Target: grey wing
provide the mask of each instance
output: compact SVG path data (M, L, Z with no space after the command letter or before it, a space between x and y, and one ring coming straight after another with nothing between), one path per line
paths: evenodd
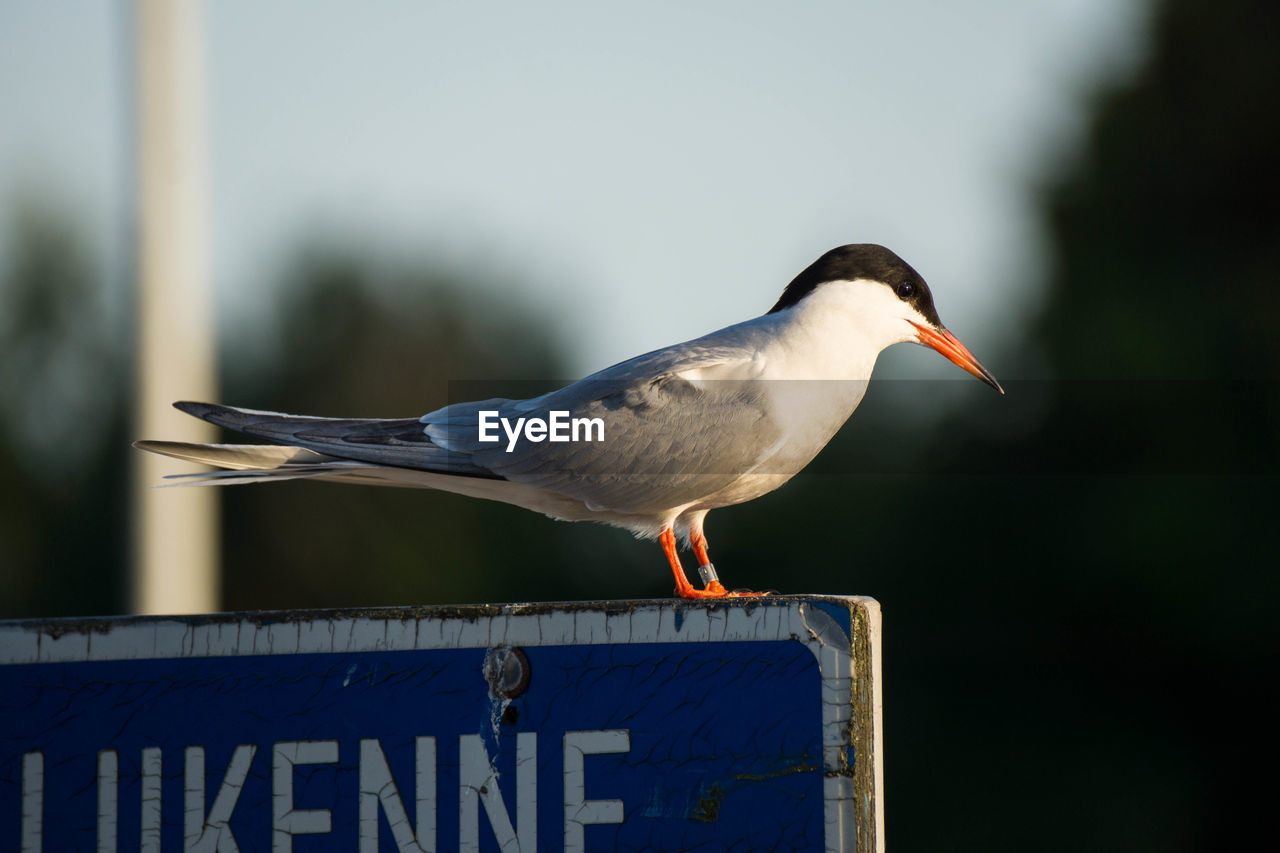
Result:
M779 439L780 429L768 415L762 382L747 380L690 381L673 372L641 379L629 375L595 376L533 400L506 401L494 411L512 425L520 418L538 417L548 422L559 411L569 441L531 441L523 436L512 444L504 432L500 442L478 442L478 431L463 418L447 425L431 419L426 433L493 474L581 500L591 509L630 513L648 513L693 503L724 488L755 468ZM576 421L582 428L574 441L572 427Z

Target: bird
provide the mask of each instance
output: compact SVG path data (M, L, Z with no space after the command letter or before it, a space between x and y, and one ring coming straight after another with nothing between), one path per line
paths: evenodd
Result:
M434 489L516 505L560 520L602 522L660 542L674 577L676 595L689 600L768 594L725 588L710 558L704 524L708 512L757 498L785 484L817 455L862 402L879 353L896 343L914 343L931 348L1003 395L1001 384L942 323L924 277L892 251L878 244L849 244L828 251L793 278L767 313L693 339L631 358L530 400L499 398L447 405L416 418L327 418L292 415L199 402L176 402L180 411L271 444L217 444L140 440L134 447L225 470L169 476L185 483L223 485L302 479ZM691 584L678 555L678 538L694 552L702 587Z

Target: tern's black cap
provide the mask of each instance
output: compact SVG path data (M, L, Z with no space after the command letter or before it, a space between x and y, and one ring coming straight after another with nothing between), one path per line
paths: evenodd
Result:
M773 313L792 307L822 284L833 281L868 280L882 282L915 308L929 322L940 327L941 323L933 303L932 295L924 279L908 264L890 250L877 244L850 244L830 250L799 274L786 288L778 301L768 313Z

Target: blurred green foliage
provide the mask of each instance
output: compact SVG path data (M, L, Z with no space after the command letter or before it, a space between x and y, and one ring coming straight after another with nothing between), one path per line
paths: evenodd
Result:
M92 268L87 250L69 214L25 195L15 204L8 267L0 272L0 617L120 612L124 605L128 486L126 415L130 396L123 378L126 365L121 330L112 328L104 304L107 285Z
M255 485L225 490L225 604L234 609L554 599L667 593L671 582L660 572L645 572L646 556L661 561L661 554L629 547L627 533L579 526L569 528L509 506L413 489L352 488L321 483L296 483L294 489ZM454 271L424 269L415 264L370 260L357 250L321 245L305 249L287 275L271 341L248 360L230 359L225 399L250 407L341 416L411 417L458 399L459 389L479 385L490 395L526 396L531 386L563 374L545 322L529 304L505 304L486 281ZM611 567L596 577L602 553Z
M776 536L722 536L724 565L755 560L808 573L806 588L868 592L885 604L887 832L894 848L917 850L1223 850L1252 848L1262 836L1273 785L1263 755L1276 715L1271 686L1280 649L1274 605L1280 594L1275 527L1280 469L1280 339L1271 328L1280 312L1280 153L1280 7L1255 0L1208 3L1171 0L1154 19L1149 62L1133 81L1097 95L1088 136L1073 166L1042 190L1053 259L1048 297L1019 352L983 356L988 366L1044 363L1052 381L1006 383L1010 397L993 401L976 382L950 420L925 437L905 435L861 411L814 469L876 471L864 478L832 474L723 514L729 523ZM928 442L924 459L893 470L897 443Z
M970 380L944 424L904 426L893 410L937 390L924 382L899 395L877 382L860 412L808 471L775 494L710 516L713 556L730 586L876 595L885 608L887 835L898 850L1195 850L1251 847L1270 804L1258 753L1275 723L1269 685L1280 650L1273 605L1280 593L1273 523L1280 465L1280 288L1280 110L1280 6L1255 0L1168 0L1153 18L1150 59L1133 80L1095 96L1092 126L1073 165L1041 189L1053 258L1049 293L1018 350L981 354L999 376L1027 361L1048 366L1051 381L1007 382L1007 399ZM126 554L126 351L85 309L98 287L69 228L39 211L21 217L0 297L0 617L120 612ZM236 609L669 595L671 583L658 548L604 527L556 524L515 508L425 492L296 483L225 490L225 605ZM251 335L227 336L224 402L325 415L411 416L449 401L464 380L510 379L513 397L561 371L557 350L528 304L509 304L475 276L322 244L302 250L269 317Z

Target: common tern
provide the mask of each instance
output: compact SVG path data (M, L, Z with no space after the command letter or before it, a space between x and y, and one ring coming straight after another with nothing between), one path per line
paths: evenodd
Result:
M178 402L176 408L207 421L273 443L265 445L138 441L137 448L228 470L177 477L204 484L235 484L301 479L429 488L509 503L567 521L597 520L661 542L681 598L706 598L760 594L725 590L711 562L703 523L710 510L754 499L781 486L814 458L862 401L879 352L903 341L927 345L1003 394L997 380L941 322L925 280L896 254L877 244L854 244L828 251L791 281L771 310L759 317L624 361L555 391L530 399L494 399L450 405L410 419L342 419L287 415L205 403ZM676 551L681 536L697 558L703 589L690 584Z

